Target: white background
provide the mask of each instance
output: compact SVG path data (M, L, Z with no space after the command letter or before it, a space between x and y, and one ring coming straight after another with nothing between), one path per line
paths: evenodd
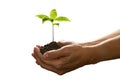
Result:
M41 20L35 17L35 15L41 13L46 13L48 16L50 10L55 8L58 12L58 15L66 16L70 18L71 22L67 23L60 23L60 27L55 27L56 31L55 32L55 39L56 41L63 40L81 42L85 42L97 39L110 33L120 28L120 1L118 0L0 0L0 80L120 80L120 60L115 60L102 62L95 65L89 65L78 69L61 76L58 75L54 73L41 68L42 67L37 66L34 59L31 55L33 49L36 44L40 44L43 45L51 41L51 27L50 23L42 24L41 25Z

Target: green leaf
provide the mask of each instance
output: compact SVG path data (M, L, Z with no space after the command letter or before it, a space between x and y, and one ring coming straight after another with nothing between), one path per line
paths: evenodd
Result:
M48 18L50 18L48 16L43 14L38 14L40 15L36 15L37 17L41 19Z
M50 21L50 19L47 15L41 14L37 15L36 16L41 19L42 19L42 23L44 23L46 21Z
M56 25L59 26L59 23L55 23L52 25Z
M57 12L56 9L52 9L50 13L50 18L54 20L57 16Z
M55 21L70 21L67 17L61 16L60 16L56 18Z
M49 18L43 18L42 20L42 24L43 23L47 21L51 21L50 20Z

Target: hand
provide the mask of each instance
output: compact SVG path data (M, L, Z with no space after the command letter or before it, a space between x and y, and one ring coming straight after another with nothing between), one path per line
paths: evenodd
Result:
M57 43L63 47L57 50L55 50L47 51L43 56L40 52L40 46L36 46L34 49L34 53L32 54L35 59L36 59L36 63L42 67L46 69L54 72L61 75L65 73L73 70L88 64L90 64L90 61L93 54L92 55L91 49L90 49L86 47L84 47L77 43L71 42L59 42Z
M120 30L118 30L118 31L114 33L102 38L91 42L83 43L66 42L58 42L58 43L61 47L60 49L48 51L42 55L40 52L40 48L41 48L40 46L36 46L34 49L33 56L36 60L36 63L42 67L46 69L54 72L58 74L63 74L65 73L73 70L88 64L92 64L102 61L113 59L120 58L120 53L119 55L120 49L119 45L120 43Z

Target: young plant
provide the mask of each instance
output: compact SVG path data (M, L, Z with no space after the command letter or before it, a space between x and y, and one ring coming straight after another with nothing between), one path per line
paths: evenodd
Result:
M57 16L57 12L56 9L52 9L50 12L49 16L48 16L44 14L40 14L36 15L38 18L42 19L42 23L47 22L45 21L50 21L52 24L52 42L43 46L40 48L40 52L43 54L47 51L55 49L57 49L61 48L54 40L54 27L55 25L59 26L59 23L57 22L70 21L67 17L61 16Z
M50 12L49 16L48 16L44 14L40 14L36 15L38 18L42 19L42 23L47 22L45 21L50 21L52 24L52 43L54 40L54 27L55 25L59 26L59 23L58 22L62 22L65 21L63 22L70 21L67 17L61 16L57 16L57 12L56 9L52 9ZM57 22L56 22L56 21L57 21Z

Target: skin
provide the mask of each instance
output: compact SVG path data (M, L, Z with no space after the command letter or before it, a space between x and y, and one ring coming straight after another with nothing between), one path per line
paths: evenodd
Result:
M120 58L120 30L117 31L109 35L97 40L91 42L81 43L69 42L61 41L57 43L62 47L62 48L55 50L48 51L44 54L42 55L40 52L40 46L37 45L34 49L33 54L32 52L32 56L36 59L36 63L41 66L41 67L56 73L60 75L64 74L68 72L81 67L86 65L93 64L103 61L115 59Z

